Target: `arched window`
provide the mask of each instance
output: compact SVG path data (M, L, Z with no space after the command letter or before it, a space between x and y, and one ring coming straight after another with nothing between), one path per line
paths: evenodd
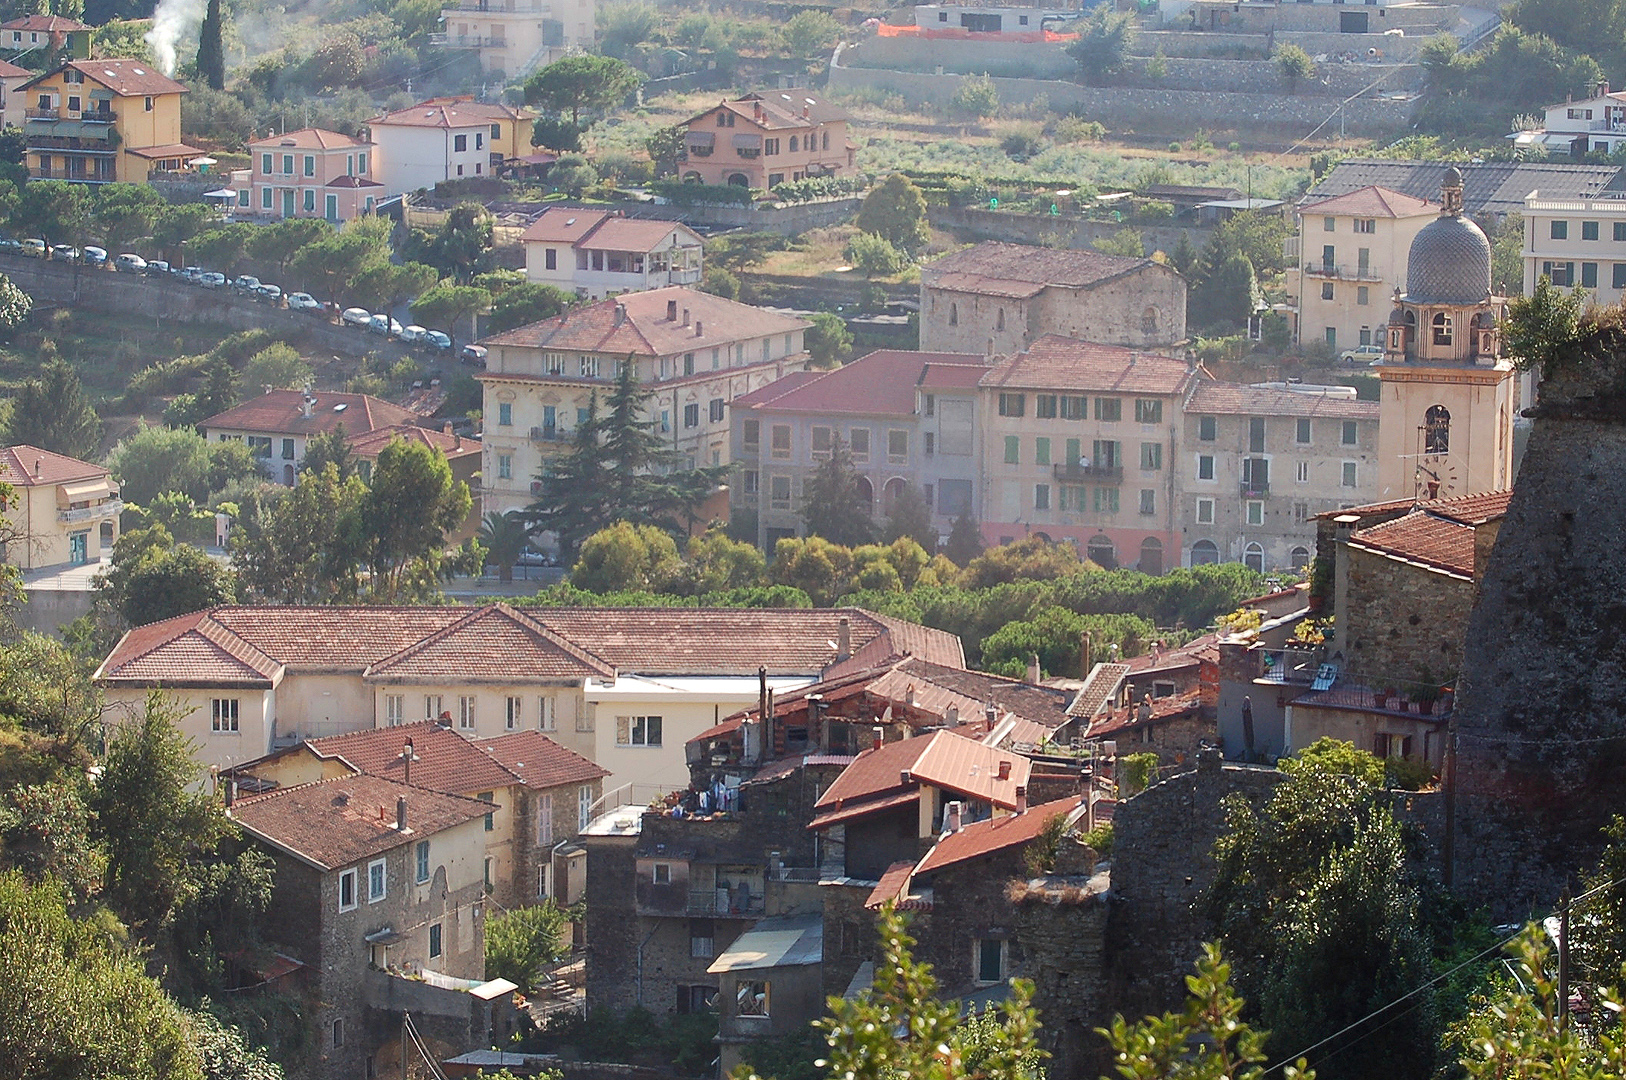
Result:
M727 179L727 185L732 186L749 187L749 179L745 174L737 172L729 175Z
M1430 454L1444 454L1449 452L1449 437L1450 413L1445 407L1437 404L1426 410L1424 428L1424 452Z
M1264 554L1262 546L1256 542L1252 542L1247 545L1244 555L1244 564L1251 570L1262 573L1264 569Z
M951 302L948 322L950 326L958 326L958 316L957 303Z
M997 312L996 326L996 330L1001 331L1005 330L1005 311L1003 307L1000 307Z
M858 493L864 502L866 511L873 515L874 507L874 490L873 485L869 478L860 476L857 480Z
M1118 564L1113 543L1107 536L1099 534L1088 541L1086 552L1087 557L1090 561L1107 570L1116 569Z
M1432 335L1433 344L1439 346L1450 346L1453 342L1453 331L1452 320L1449 314L1443 311L1435 314L1432 321Z
M1290 553L1290 565L1293 570L1300 570L1307 566L1310 561L1310 554L1308 549L1303 546L1295 546Z
M702 178L700 172L691 170L683 174L682 183L691 183L698 184L702 182Z
M896 476L887 481L883 487L882 498L882 505L883 513L889 517L894 513L897 500L901 495L908 482Z
M794 153L798 151L799 142L798 137L793 135L789 139L789 152Z
M1219 552L1216 544L1210 540L1204 539L1196 542L1192 545L1190 561L1192 566L1201 565L1216 564L1219 560Z
M1142 541L1138 568L1141 572L1154 575L1162 573L1162 544L1156 537L1147 537Z
M1158 329L1159 311L1155 306L1149 306L1144 309L1142 317L1142 333L1148 335L1157 333Z

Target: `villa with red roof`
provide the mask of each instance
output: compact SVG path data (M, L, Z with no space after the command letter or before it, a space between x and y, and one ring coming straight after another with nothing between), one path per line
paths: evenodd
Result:
M107 468L20 443L0 450L0 482L12 485L13 497L0 508L14 537L0 547L5 561L25 571L60 565L80 565L111 556L112 547L118 536L120 515L124 507L117 484Z
M232 171L230 187L236 194L235 213L241 217L277 220L294 217L319 217L337 224L371 212L385 190L375 174L376 159L373 146L366 140L319 128L307 128L246 143L251 168Z
M548 208L521 235L527 280L548 284L586 299L596 300L623 293L670 286L697 286L702 278L702 237L680 222L628 218L619 211L576 208Z
M441 181L498 175L505 162L529 153L532 122L537 115L530 110L501 104L477 102L470 95L429 99L373 118L367 122L367 135L376 152L374 178L384 183L384 195L391 196L432 188Z
M1393 293L1406 287L1407 256L1416 233L1438 216L1440 204L1374 185L1333 197L1308 200L1297 207L1298 235L1293 242L1286 277L1289 304L1295 308L1294 338L1302 342L1321 342L1340 352L1376 344L1368 359L1380 356Z
M368 394L325 391L305 391L284 389L268 391L200 422L199 427L208 442L247 441L276 481L292 487L310 438L342 429L350 439L383 430L412 425L420 418L409 410Z

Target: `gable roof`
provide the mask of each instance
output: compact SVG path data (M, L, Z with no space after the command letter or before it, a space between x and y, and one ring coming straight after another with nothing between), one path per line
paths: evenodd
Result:
M623 251L646 252L653 250L676 229L686 233L698 244L701 238L681 222L652 219L629 218L619 211L552 207L543 211L520 236L521 242L548 243Z
M1084 289L1152 267L1163 268L1150 259L1119 256L1088 250L1056 249L987 240L963 250L947 254L921 267L922 283L928 287L986 295L1019 298L1032 297L1048 287Z
M995 749L945 730L865 750L859 754L815 803L816 815L807 828L820 828L851 817L861 816L918 799L918 785L927 784L999 806L1015 808L1015 788L1026 785L1032 768L1029 759L1009 751ZM1001 763L1008 763L1007 777L1001 780L998 774Z
M349 435L370 432L378 428L411 424L417 415L402 407L366 394L325 391L314 391L311 395L314 400L310 416L304 416L305 392L284 389L270 391L208 418L198 425L204 429L314 435L330 432L342 426Z
M1121 346L1094 343L1047 334L1034 341L1026 351L1001 359L979 380L983 387L997 387L1169 395L1182 393L1198 375L1182 360Z
M109 59L105 60L70 60L37 76L19 88L24 90L69 68L82 73L85 78L107 88L120 97L151 96L189 92L187 87L164 75L147 62L127 59ZM86 29L81 24L60 29Z
M562 746L539 731L527 730L509 733L494 739L476 740L476 745L530 787L541 790L568 784L581 784L609 776L609 772L586 758Z
M1402 516L1352 533L1348 542L1352 547L1424 565L1467 580L1474 579L1476 567L1475 527L1504 517L1512 492L1505 491L1474 495L1422 504Z
M92 29L88 25L65 16L32 14L0 23L0 29L9 30L47 31L68 32Z
M239 799L227 812L247 833L321 870L334 870L432 836L491 813L493 803L438 792L365 773L315 782ZM408 832L396 831L397 799L406 797Z
M414 747L410 772L412 785L445 793L464 794L519 784L522 778L473 741L431 720L398 726L368 729L306 741L311 751L323 758L338 757L363 773L405 783L407 772L403 746L410 739ZM393 806L389 817L394 821Z
M630 293L566 311L561 315L491 336L480 343L487 346L511 346L591 353L610 353L619 356L667 356L809 328L810 322L677 285ZM678 319L667 318L667 303L677 303Z
M1123 732L1137 729L1145 725L1181 716L1198 714L1202 708L1199 696L1194 693L1184 696L1170 696L1153 699L1148 715L1142 720L1138 704L1117 708L1093 719L1083 737L1090 740L1111 738Z
M410 107L381 114L366 121L369 126L388 127L421 127L449 129L487 127L494 121L530 119L535 115L527 110L518 110L498 105L491 105L474 101L470 98L438 98L423 101Z
M1377 185L1368 185L1347 193L1303 204L1299 208L1300 213L1367 218L1389 218L1393 219L1422 216L1439 212L1440 204Z
M0 480L16 487L51 486L76 481L109 478L110 474L108 468L26 444L17 444L0 450Z
M1378 421L1380 412L1380 403L1343 396L1286 390L1271 387L1203 380L1198 380L1185 406L1185 412L1220 415L1318 417Z
M964 368L972 386L989 368L981 356L952 353L927 353L899 350L877 350L838 368L816 374L780 390L781 380L732 402L732 408L749 408L765 412L795 412L820 416L834 414L910 417L916 412L916 390L929 363L940 371L952 367Z
M526 614L500 602L469 610L462 618L395 653L370 665L366 676L396 682L418 680L443 681L448 672L457 672L459 680L512 682L515 678L582 680L593 676L615 678L615 669Z
M1420 200L1438 198L1446 169L1455 167L1463 175L1464 211L1473 216L1525 211L1525 198L1533 190L1539 190L1543 198L1589 198L1603 191L1620 189L1626 182L1620 165L1596 165L1553 161L1531 162L1460 162L1381 159L1347 159L1335 165L1301 201L1311 202L1350 193L1366 186L1379 186Z
M1098 715L1116 693L1124 678L1131 671L1130 664L1114 662L1096 662L1087 676L1074 699L1067 708L1067 714L1071 717L1089 718Z
M248 149L298 148L303 149L342 149L372 146L365 140L322 128L310 127L279 135L273 135L246 143Z
M439 430L414 424L399 424L376 428L371 431L346 434L346 442L357 457L376 458L386 445L397 439L412 443L419 443L441 451L450 459L481 454L482 444L479 440L465 438Z
M913 874L917 876L1029 843L1041 833L1055 817L1082 810L1080 798L1075 795L1030 808L1025 813L987 819L964 826L955 832L942 836L914 869Z
M0 78L8 78L29 77L33 76L34 72L20 67L8 61L0 60Z
M684 121L689 126L715 115L720 108L770 130L799 129L848 120L850 116L845 110L822 97L803 89L792 89L784 91L768 91L748 93L739 99L723 101Z
M199 611L128 630L108 657L99 666L94 677L136 686L206 686L223 685L268 688L275 686L284 673L284 665L217 623L208 611Z

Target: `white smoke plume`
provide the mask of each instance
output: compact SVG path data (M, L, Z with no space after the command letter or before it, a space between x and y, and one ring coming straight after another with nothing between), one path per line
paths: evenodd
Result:
M195 36L204 16L206 0L159 0L153 16L152 29L144 35L144 39L152 48L156 64L165 75L173 76L177 67L177 47L184 39Z

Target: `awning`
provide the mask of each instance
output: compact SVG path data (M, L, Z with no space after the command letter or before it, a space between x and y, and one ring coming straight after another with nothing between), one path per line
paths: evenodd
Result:
M69 502L87 501L93 499L109 497L113 492L110 478L105 477L98 479L70 483L62 485L62 493Z
M763 919L736 939L732 945L710 965L706 972L713 974L737 971L808 965L822 963L823 914L815 914Z
M732 139L732 146L737 149L761 149L763 144L763 137L758 134L733 134Z
M223 199L235 199L238 193L233 190L222 188L203 193L203 198L208 199L212 198Z
M398 943L406 938L405 934L396 931L391 927L387 927L364 936L364 940L370 944L388 946Z
M700 131L691 130L686 133L685 138L686 146L693 147L710 148L715 145L715 133L711 131L700 130Z

